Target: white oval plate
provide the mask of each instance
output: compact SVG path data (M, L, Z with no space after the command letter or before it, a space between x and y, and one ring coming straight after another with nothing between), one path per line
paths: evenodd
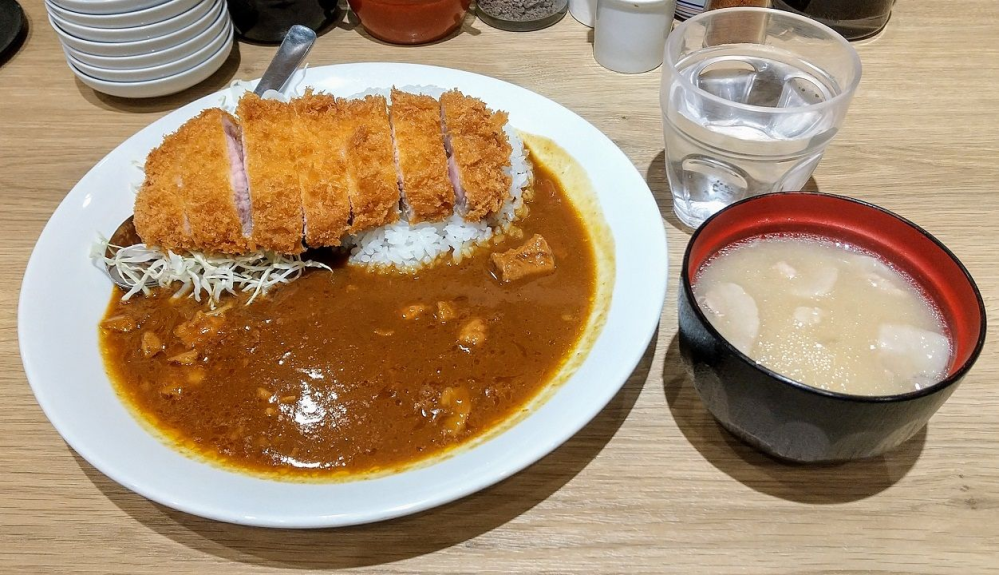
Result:
M170 2L170 0L50 0L56 5L67 10L89 14L121 14L130 12L143 10L161 5Z
M116 81L100 79L90 75L76 66L68 52L66 52L67 64L80 81L94 90L113 96L127 98L152 98L176 93L193 86L207 79L224 65L232 50L234 43L231 26L227 21L226 33L221 47L203 61L178 73L149 80L131 81Z
M667 265L666 239L659 212L649 188L625 154L592 125L558 104L516 85L463 71L415 65L375 63L321 67L307 70L304 84L345 97L372 88L428 84L459 89L509 113L511 123L518 129L555 140L587 170L614 240L615 273L614 288L604 327L579 369L541 405L511 428L440 462L373 479L341 483L290 483L252 477L189 458L148 433L119 399L105 373L98 347L98 325L110 296L110 280L88 259L89 249L98 232L109 233L133 211L132 185L142 180L136 165L163 137L203 109L220 104L221 92L195 101L138 132L101 160L67 195L42 232L26 268L19 304L18 336L25 371L40 406L67 443L96 468L125 487L166 506L216 520L258 526L308 528L368 523L413 513L461 498L506 478L547 455L589 422L615 395L637 365L658 323L666 291Z
M69 10L59 5L57 0L46 0L45 4L49 11L59 16L62 20L85 26L100 28L124 28L151 25L175 17L193 7L203 0L174 0L144 9L128 12L104 14L80 12Z
M223 19L220 25L213 25L193 38L175 46L154 52L141 54L133 56L104 56L82 51L63 41L63 49L75 58L92 66L115 69L138 69L169 65L177 61L188 57L192 54L202 49L208 44L216 41L225 36L231 35L231 20Z
M203 20L213 21L218 11L220 0L214 0L214 3L206 2L196 3L191 8L170 18L149 24L117 28L113 27L96 27L67 20L54 9L49 11L49 15L62 30L78 38L98 42L119 43L146 40L174 33L178 31L195 25Z
M134 83L150 82L179 75L194 77L200 75L195 69L203 64L210 69L205 77L209 76L222 65L231 51L224 51L224 55L219 54L225 46L233 42L231 23L227 23L225 29L208 44L191 54L172 62L161 65L138 69L108 68L92 65L76 57L71 50L63 46L69 65L95 80L102 80L107 82ZM217 59L218 66L212 68L211 61Z
M207 17L203 18L184 28L157 37L140 40L117 42L104 42L87 40L77 37L62 29L56 21L50 16L48 21L62 43L80 51L95 55L111 57L127 57L153 53L163 50L167 50L184 43L200 35L209 29L220 30L230 23L225 1L214 3Z

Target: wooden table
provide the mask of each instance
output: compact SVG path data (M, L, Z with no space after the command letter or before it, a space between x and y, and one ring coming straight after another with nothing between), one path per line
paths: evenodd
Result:
M25 2L31 29L24 48L0 69L0 382L0 572L253 573L293 569L361 568L376 572L488 572L768 573L777 572L980 573L999 569L999 359L993 339L959 389L917 437L883 458L829 467L788 466L767 459L725 434L700 405L678 357L675 301L679 262L689 235L674 218L664 172L658 93L660 72L624 76L604 70L592 60L588 29L568 18L549 30L523 34L500 32L470 18L456 37L425 47L397 47L376 42L346 23L322 35L309 59L312 65L362 61L419 62L476 71L525 86L574 110L610 136L629 156L653 189L669 235L670 283L658 335L624 389L583 431L543 460L506 481L450 505L407 518L357 528L292 532L239 527L200 519L154 504L108 480L66 446L37 406L22 371L16 338L16 302L27 257L45 222L69 189L102 157L130 135L183 104L222 87L235 78L259 77L274 48L242 44L222 70L201 86L169 98L132 102L96 94L72 76L39 0ZM900 2L885 34L859 45L865 74L844 128L814 175L819 189L870 200L920 223L952 248L976 278L994 320L999 304L999 270L995 235L999 222L999 3L989 0Z

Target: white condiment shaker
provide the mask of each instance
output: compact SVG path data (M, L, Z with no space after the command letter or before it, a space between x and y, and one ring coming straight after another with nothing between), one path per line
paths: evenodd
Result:
M580 23L589 27L593 27L595 18L597 0L569 0L569 12L572 17Z
M666 38L671 28L676 7L676 0L597 0L597 5L594 26L594 58L599 64L611 70L624 73L637 73L651 71L662 64Z

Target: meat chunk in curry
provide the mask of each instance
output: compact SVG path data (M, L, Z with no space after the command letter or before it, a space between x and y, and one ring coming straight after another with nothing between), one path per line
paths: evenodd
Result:
M556 268L555 259L553 253L544 237L539 234L535 234L522 245L505 252L492 254L490 260L492 271L496 278L504 283L516 281L526 277L546 275L554 272Z
M216 340L225 321L221 314L225 311L221 309L208 313L198 310L192 319L177 326L174 330L174 335L189 349L199 348Z
M481 344L485 342L487 333L487 327L485 321L479 318L472 318L463 325L459 331L458 340L459 344L464 348L470 348Z

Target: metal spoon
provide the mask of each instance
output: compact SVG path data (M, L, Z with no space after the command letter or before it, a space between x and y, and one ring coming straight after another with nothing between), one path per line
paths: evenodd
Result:
M110 246L125 247L141 243L141 239L138 235L134 227L133 216L130 216L121 223L109 239L109 245L106 249L105 253L105 257L109 259L113 258L115 249ZM124 289L130 290L133 286L126 281L121 275L116 265L106 264L106 269L110 278L115 284ZM156 284L151 280L147 280L146 286L152 287Z
M308 55L317 36L314 31L302 25L294 25L289 30L275 55L253 92L261 97L267 90L281 91ZM142 243L134 228L133 217L129 216L115 231L111 237L111 244L123 247ZM121 276L116 266L106 265L107 272L111 280L117 285L127 290L133 287ZM114 257L110 246L104 254L109 258ZM146 286L153 287L156 283L149 281Z
M316 39L316 33L310 28L300 25L293 25L285 36L277 52L255 88L254 93L261 96L268 90L282 91L286 84L308 55Z

